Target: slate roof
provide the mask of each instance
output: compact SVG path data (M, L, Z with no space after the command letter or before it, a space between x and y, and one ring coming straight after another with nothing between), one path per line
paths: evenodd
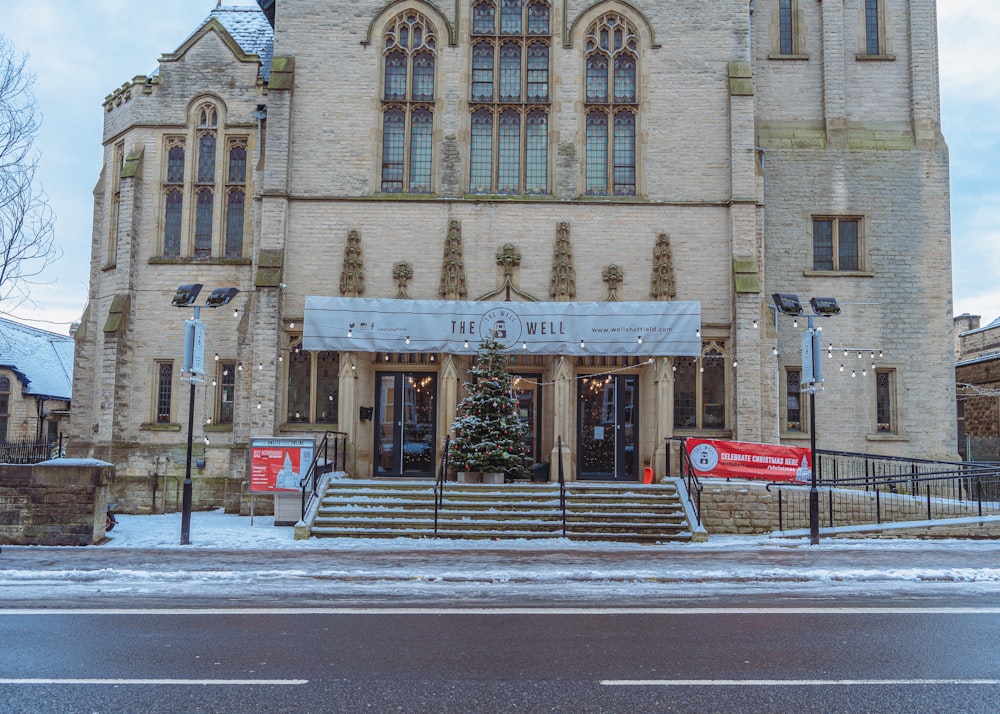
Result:
M72 395L72 377L75 341L70 337L49 332L0 318L0 367L11 368L25 387L23 391L25 395L42 396L57 399L70 400Z
M265 14L258 6L217 6L190 36L198 33L206 23L213 19L217 20L237 43L245 53L258 55L261 61L260 74L263 79L269 79L273 54L273 29ZM158 72L158 68L153 73L154 77Z

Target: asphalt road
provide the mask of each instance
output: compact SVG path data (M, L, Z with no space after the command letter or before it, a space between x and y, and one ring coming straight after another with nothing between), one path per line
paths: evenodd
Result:
M795 608L697 607L697 603L641 610L518 607L516 602L490 608L413 607L402 601L397 608L326 608L269 610L220 607L216 609L0 609L0 712L125 712L535 712L702 712L995 712L1000 710L1000 608L840 607L839 603Z

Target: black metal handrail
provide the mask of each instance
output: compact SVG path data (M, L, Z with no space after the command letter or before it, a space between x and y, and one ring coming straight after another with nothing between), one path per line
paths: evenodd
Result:
M989 476L1000 473L1000 464L985 462L949 461L826 450L817 450L817 485L835 485L854 486L907 479L916 479L928 477L963 478L973 475Z
M445 439L443 452L441 461L435 481L434 490L434 537L436 538L438 534L438 528L439 512L443 507L444 489L444 485L448 468L448 459L450 440L450 434Z
M867 479L842 479L835 483L827 479L820 488L820 499L826 503L820 507L827 527L925 520L929 521L1000 514L1000 472L995 468L985 470L976 469L956 471L949 474L915 475L904 473L871 476ZM805 494L810 490L808 486L785 482L774 482L767 485L769 491L775 486L778 494L778 531L784 531L790 520L797 527L804 527L808 522ZM798 498L789 497L796 493L804 494Z
M680 474L685 486L688 501L694 513L697 525L701 526L701 497L703 486L695 470L690 462L686 447L686 438L680 438ZM669 474L670 451L668 447L667 454L667 462ZM674 440L668 438L667 442Z
M561 435L557 437L557 447L558 457L557 468L560 498L560 506L562 521L562 535L566 538L567 528L567 508L566 487L561 442Z
M320 477L329 471L346 470L346 449L348 435L346 432L332 431L326 431L319 445L314 451L314 456L300 482L301 496L301 518L305 517L307 510L313 499L317 497ZM331 462L329 455L331 436L333 443L333 458Z

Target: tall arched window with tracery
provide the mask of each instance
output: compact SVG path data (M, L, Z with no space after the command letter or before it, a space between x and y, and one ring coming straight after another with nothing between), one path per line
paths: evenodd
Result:
M585 70L586 194L596 196L631 196L637 193L636 146L638 108L637 74L639 40L634 26L618 13L608 13L594 22L586 33Z
M471 57L472 66L470 100L470 193L487 194L523 194L536 195L548 193L549 63L551 43L551 8L548 0L474 0Z
M166 136L164 151L162 253L163 258L243 259L250 178L248 170L249 135L232 133L225 126L224 112L213 100L207 100L196 104L189 117L189 128L183 136Z
M433 111L437 49L435 28L418 12L409 11L396 16L389 24L384 35L384 91L382 103L383 130L380 191L388 193L409 193L426 194L432 192Z

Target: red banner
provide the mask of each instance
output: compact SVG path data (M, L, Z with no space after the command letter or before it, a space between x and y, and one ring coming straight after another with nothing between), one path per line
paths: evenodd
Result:
M734 478L807 483L811 480L811 464L810 451L805 448L779 445L694 438L686 438L685 443L690 463L700 477Z

